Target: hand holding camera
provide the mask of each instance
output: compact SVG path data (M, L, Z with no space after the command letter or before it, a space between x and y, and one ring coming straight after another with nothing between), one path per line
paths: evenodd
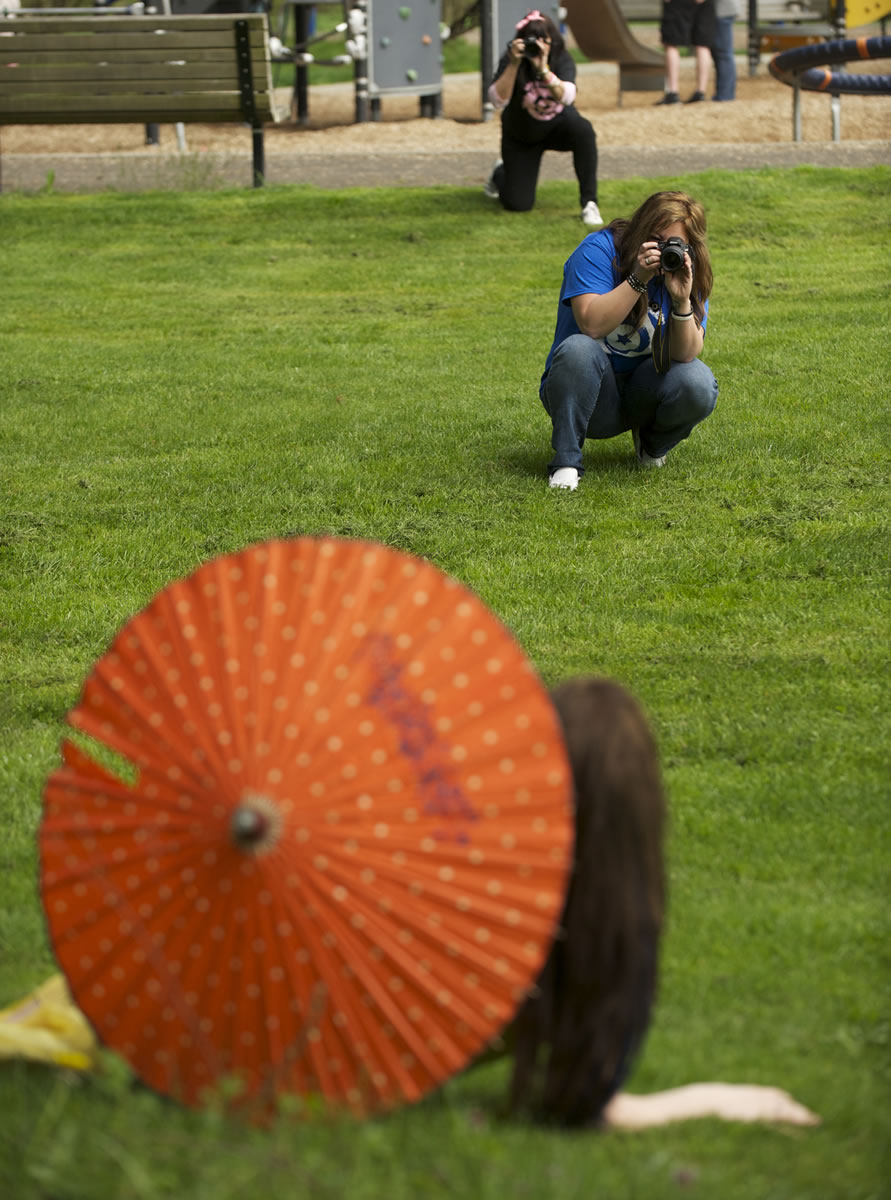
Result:
M518 65L524 56L525 44L525 38L521 37L517 37L508 43L508 53L511 64Z
M546 41L531 35L515 37L509 44L508 49L511 62L517 64L524 58L528 60L537 72L543 71L546 67L550 48Z
M639 249L635 273L642 282L646 283L659 273L663 276L666 289L672 298L674 306L682 305L688 308L692 284L693 248L680 237L672 236L662 240L645 241Z

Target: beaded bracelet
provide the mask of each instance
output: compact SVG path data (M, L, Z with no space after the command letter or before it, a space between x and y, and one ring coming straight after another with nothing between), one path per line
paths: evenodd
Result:
M626 281L638 294L645 294L647 291L647 286L638 279L633 272L626 277Z

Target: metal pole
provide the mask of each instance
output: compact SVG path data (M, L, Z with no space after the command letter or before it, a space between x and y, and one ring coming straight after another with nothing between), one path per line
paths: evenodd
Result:
M831 100L831 111L832 139L834 143L840 141L840 129L841 99L839 94L833 94ZM836 38L842 39L846 32L846 0L836 0L834 30Z
M495 10L496 0L481 0L481 73L482 91L481 100L483 121L490 121L494 115L494 107L488 97L488 88L491 82L497 62L493 54L496 15Z
M253 187L258 188L264 186L265 176L265 157L263 131L262 123L257 122L252 125L253 174Z
M355 123L366 123L369 119L369 67L367 54L368 36L368 5L367 0L355 0L353 7L361 13L364 18L361 31L354 31L351 26L350 32L354 38L365 38L366 56L356 59L354 68L355 78Z
M308 123L308 70L306 66L298 63L295 53L295 72L294 95L297 122L302 126ZM301 46L305 41L308 35L309 17L308 9L301 3L296 3L294 7L295 19L295 46Z
M760 36L758 30L758 21L757 0L748 0L748 60L750 77L756 77L760 59Z

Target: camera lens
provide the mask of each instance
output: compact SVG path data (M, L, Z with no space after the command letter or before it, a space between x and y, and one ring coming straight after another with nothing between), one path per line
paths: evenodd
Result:
M684 258L684 251L674 246L667 246L662 250L661 257L661 263L663 270L670 272L678 271L683 266Z

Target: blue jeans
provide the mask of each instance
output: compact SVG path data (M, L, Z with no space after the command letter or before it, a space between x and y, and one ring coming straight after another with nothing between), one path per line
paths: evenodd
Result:
M733 51L734 31L734 17L721 17L716 19L716 26L711 51L715 66L715 101L730 101L735 99L736 83L736 69Z
M698 359L685 363L673 362L665 374L659 375L649 355L633 371L615 374L603 344L581 333L566 338L555 352L541 390L542 402L552 421L552 444L555 454L549 466L549 473L561 467L573 467L582 472L582 449L585 439L606 439L638 427L643 449L653 457L661 457L687 437L695 426L713 412L719 390L711 370Z

